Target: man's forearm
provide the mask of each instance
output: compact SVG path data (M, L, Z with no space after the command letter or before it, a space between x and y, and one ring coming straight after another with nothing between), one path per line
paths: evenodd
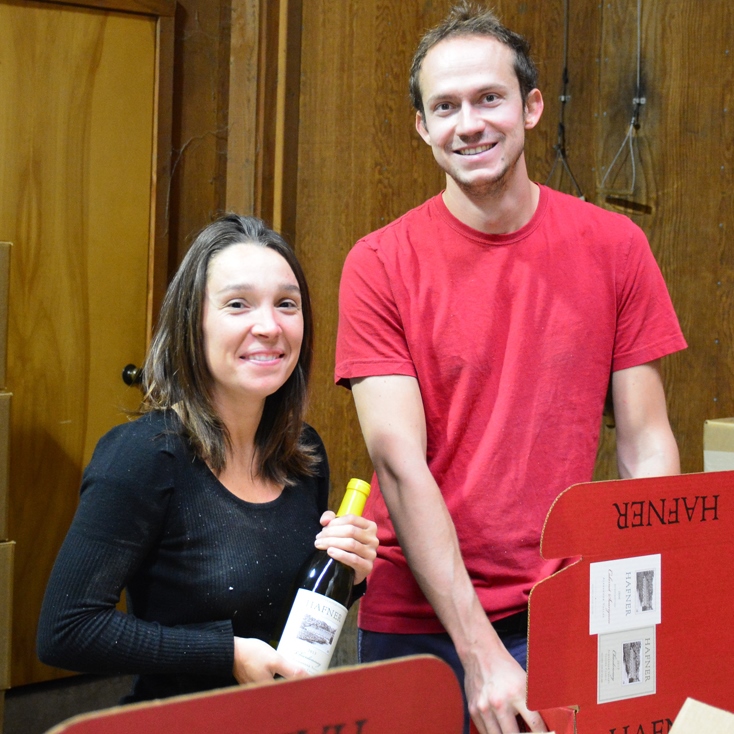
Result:
M657 426L639 434L633 439L629 438L623 434L618 435L617 451L619 472L621 478L637 478L659 476L675 475L680 473L680 464L678 447L671 429L667 421L662 425Z
M419 586L452 639L460 656L477 645L483 637L488 644L499 641L488 621L463 562L455 528L439 489L427 468L422 472L412 471L409 478L400 478L376 465L381 488L402 549Z

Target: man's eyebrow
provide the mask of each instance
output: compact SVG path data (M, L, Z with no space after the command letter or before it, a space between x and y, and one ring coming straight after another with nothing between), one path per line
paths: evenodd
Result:
M460 93L452 89L448 89L443 91L440 90L425 99L425 103L429 106L438 102L451 101L461 96ZM500 82L492 82L469 91L472 96L479 96L498 91L505 92L509 89L508 85Z

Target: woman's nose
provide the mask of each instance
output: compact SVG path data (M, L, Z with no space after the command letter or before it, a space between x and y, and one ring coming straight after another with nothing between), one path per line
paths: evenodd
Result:
M257 311L255 315L255 322L252 330L259 334L266 335L271 335L280 333L281 329L278 322L276 310L270 306L261 306Z

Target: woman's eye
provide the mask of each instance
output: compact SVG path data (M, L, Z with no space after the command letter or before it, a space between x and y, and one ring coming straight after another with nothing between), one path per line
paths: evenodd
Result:
M234 310L243 310L247 307L247 303L242 300L234 300L229 302L228 307Z
M288 310L295 310L299 308L299 304L291 299L286 299L288 300L281 301L279 305L280 308Z

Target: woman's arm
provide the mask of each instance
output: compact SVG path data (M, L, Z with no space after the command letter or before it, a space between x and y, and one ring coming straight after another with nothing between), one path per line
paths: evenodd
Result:
M234 651L232 623L228 620L177 627L146 621L116 609L120 595L158 545L168 522L169 504L177 478L177 465L191 461L176 437L164 436L165 418L153 414L114 429L101 439L83 478L79 506L58 555L47 587L38 627L38 655L43 662L71 670L96 673L191 673L229 676L232 670Z
M47 664L77 671L103 674L184 673L228 675L233 663L233 631L230 621L216 621L209 624L175 627L145 621L116 609L122 591L147 554L158 529L153 510L135 513L137 502L131 501L126 512L114 501L108 501L116 491L114 487L87 487L71 527L59 553L46 590L38 628L38 656ZM113 527L105 534L97 517L105 514L116 516L110 523ZM137 540L120 535L119 524L128 524L133 535L138 532Z

